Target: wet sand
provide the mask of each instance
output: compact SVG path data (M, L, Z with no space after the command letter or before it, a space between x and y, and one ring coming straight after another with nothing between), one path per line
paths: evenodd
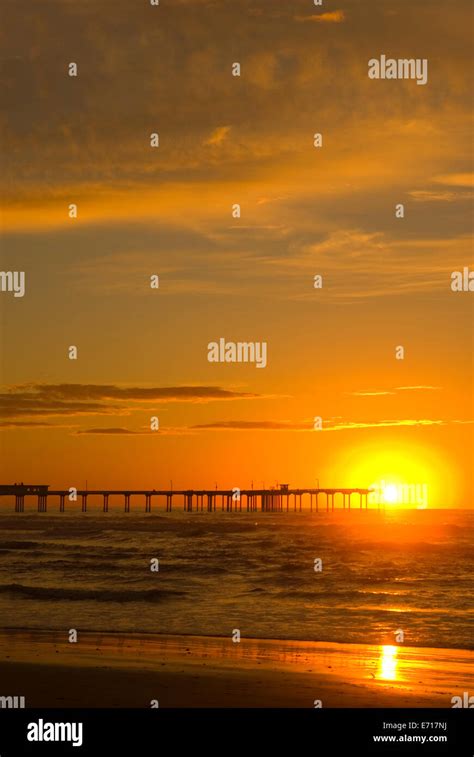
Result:
M314 700L320 700L323 707L451 707L451 697L474 691L474 652L463 650L250 639L243 638L236 644L230 638L210 637L106 634L79 632L77 643L69 643L67 633L35 631L1 631L0 636L0 696L26 696L26 707L150 707L151 700L158 700L161 707L314 707Z

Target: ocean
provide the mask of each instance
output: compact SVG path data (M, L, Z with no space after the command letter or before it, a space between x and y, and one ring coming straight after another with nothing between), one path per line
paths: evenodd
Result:
M462 510L398 510L394 508L381 512L356 510L330 514L183 513L155 514L111 512L16 514L3 510L0 515L0 628L4 628L167 634L189 634L201 636L231 636L238 629L242 637L384 644L399 642L412 646L473 649L473 575L474 511ZM151 561L158 559L159 571L151 571Z

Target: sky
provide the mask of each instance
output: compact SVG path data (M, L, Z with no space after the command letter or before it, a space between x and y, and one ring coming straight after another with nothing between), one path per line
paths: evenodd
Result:
M161 488L260 486L368 486L377 481L428 485L430 507L473 507L472 291L452 292L451 273L474 267L472 240L472 4L468 2L363 0L314 4L308 0L163 0L155 7L146 0L44 0L40 3L6 0L2 6L2 159L1 271L25 271L25 296L0 291L0 480L65 486ZM368 79L368 60L381 57L427 59L429 81ZM267 365L208 362L208 343L221 340L267 343ZM77 76L68 76L70 62L77 63ZM149 286L152 275L159 275L159 289ZM153 133L159 134L159 148L149 145ZM314 147L314 133L322 134L322 147ZM396 217L396 205L404 204L404 218ZM77 346L77 360L68 358L71 345ZM151 417L159 418L159 430L151 430ZM314 276L322 276L322 288L314 288ZM77 218L70 218L70 204L77 205ZM231 73L235 62L240 63L240 77Z

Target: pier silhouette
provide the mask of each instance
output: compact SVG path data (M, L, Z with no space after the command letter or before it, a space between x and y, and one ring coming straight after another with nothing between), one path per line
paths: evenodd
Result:
M372 491L367 488L290 488L285 484L277 488L245 489L184 489L180 490L166 489L82 489L50 490L48 485L20 484L0 485L0 496L15 496L15 512L22 514L25 510L25 497L37 496L37 512L48 512L48 498L57 498L59 502L59 512L65 512L67 501L69 510L79 503L82 512L87 512L89 496L99 496L103 498L102 512L109 512L109 497L114 496L123 497L124 512L131 513L131 497L144 497L145 512L152 512L152 499L157 499L157 509L167 512L181 508L186 512L298 512L307 511L312 512L342 510L351 510L351 496L358 495L354 509L368 509L368 496ZM336 499L337 495L341 495L338 508Z

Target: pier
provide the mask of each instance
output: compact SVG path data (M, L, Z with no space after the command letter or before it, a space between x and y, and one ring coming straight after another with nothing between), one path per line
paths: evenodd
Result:
M290 488L286 485L268 489L186 489L182 490L164 489L160 490L152 489L82 489L50 490L48 485L12 484L14 485L0 485L0 497L10 496L15 498L15 512L24 513L26 497L37 497L37 512L48 513L48 505L52 499L57 500L59 512L69 511L79 509L85 513L88 509L88 499L93 496L102 497L102 512L109 512L109 497L120 497L123 501L124 512L131 513L132 497L141 499L146 513L152 512L152 501L156 511L168 512L182 508L186 513L197 512L317 512L321 511L330 512L355 509L368 509L368 496L372 490L365 488Z

